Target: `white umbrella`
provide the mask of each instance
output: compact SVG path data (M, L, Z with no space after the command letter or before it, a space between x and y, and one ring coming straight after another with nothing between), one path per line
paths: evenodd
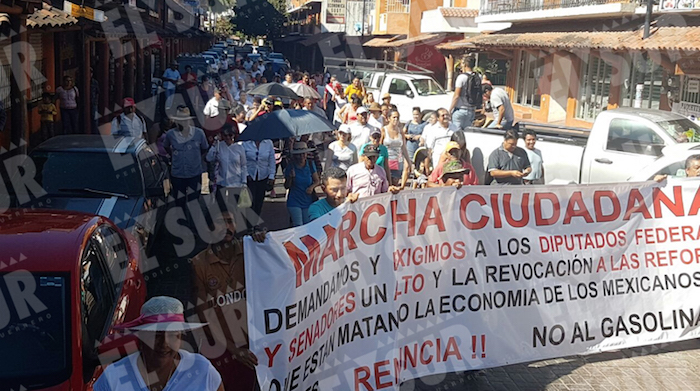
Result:
M288 87L293 90L298 96L305 98L317 99L321 99L320 95L314 88L302 83L294 83Z

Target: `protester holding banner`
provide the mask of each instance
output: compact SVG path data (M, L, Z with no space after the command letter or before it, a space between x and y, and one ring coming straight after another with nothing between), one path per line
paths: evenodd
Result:
M535 147L536 141L536 134L533 130L527 129L523 132L523 138L526 147L525 149L532 168L532 172L523 178L524 184L544 184L544 174L543 159L541 151Z
M359 199L361 198L383 193L390 191L395 194L401 190L398 187L389 185L385 170L375 163L379 156L379 151L377 146L370 144L363 148L362 156L360 162L350 167L347 172L347 189L349 193L356 193Z
M458 188L458 189L462 187L464 178L467 176L468 169L464 168L460 161L456 160L450 160L442 165L442 174L440 180L440 186L452 186Z
M213 217L216 232L226 231L222 241L210 246L192 259L193 277L193 302L204 303L197 306L197 311L201 320L207 320L210 326L205 331L214 344L201 347L202 354L210 359L221 375L225 390L254 390L256 381L255 368L258 363L258 357L248 349L248 336L243 241L235 238L237 228L235 222L236 204L234 200L227 200L220 198L219 206L223 206L221 215ZM252 236L254 241L264 243L266 231L255 231Z
M358 199L357 193L347 194L347 176L345 171L338 167L328 167L323 173L321 185L326 197L313 203L309 208L309 219L312 221L328 213L340 205L347 200L353 203Z
M463 178L461 178L461 184L466 185L478 185L479 182L473 167L469 162L469 161L463 158L463 148L461 148L459 143L455 141L451 141L446 145L446 149L437 166L431 173L426 187L439 187L444 184L443 177L445 173L444 166L450 162L457 161L463 169ZM463 135L463 132L458 132L454 135L460 134Z
M531 165L526 152L521 148L517 146L517 133L513 130L507 130L504 136L504 141L500 147L493 151L489 157L487 169L488 173L495 179L496 183L508 185L515 184L523 184L523 178L529 174L532 170Z

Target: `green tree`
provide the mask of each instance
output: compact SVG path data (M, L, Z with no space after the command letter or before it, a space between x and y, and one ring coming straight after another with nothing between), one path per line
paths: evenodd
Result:
M234 27L230 19L226 18L218 18L215 25L214 30L215 35L221 38L229 38L233 35Z
M274 37L278 36L282 33L286 17L286 0L238 0L234 10L235 15L232 19L235 29L250 37L261 37L259 36Z

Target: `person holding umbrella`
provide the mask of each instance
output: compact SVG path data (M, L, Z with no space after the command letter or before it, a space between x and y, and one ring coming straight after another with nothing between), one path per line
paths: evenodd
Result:
M185 390L219 391L224 390L221 376L210 362L204 356L181 349L183 333L205 327L207 323L193 323L185 321L183 304L176 298L164 296L156 296L144 303L139 317L132 321L123 323L115 328L132 330L138 337L137 346L138 352L129 355L107 367L94 385L94 391L140 391L145 389L152 390L187 391Z
M305 142L295 142L291 150L292 160L292 164L288 165L285 170L285 178L284 187L289 190L287 201L287 206L292 222L292 226L295 227L306 224L310 221L309 214L309 208L316 199L315 194L315 188L321 184L315 165L307 160L307 153L314 151L309 148Z

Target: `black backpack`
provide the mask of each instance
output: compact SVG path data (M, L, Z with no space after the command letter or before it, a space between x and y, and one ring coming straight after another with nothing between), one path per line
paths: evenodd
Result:
M472 106L479 108L483 105L483 92L481 83L481 79L477 73L473 72L467 74L467 85L463 88L462 93L466 99L467 102Z

